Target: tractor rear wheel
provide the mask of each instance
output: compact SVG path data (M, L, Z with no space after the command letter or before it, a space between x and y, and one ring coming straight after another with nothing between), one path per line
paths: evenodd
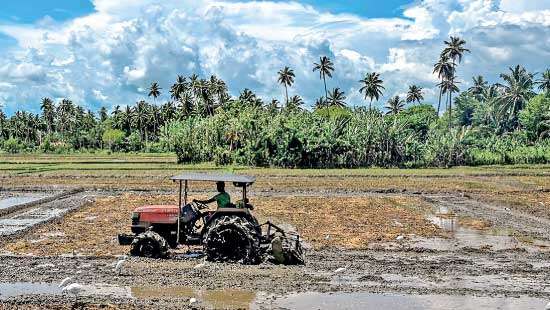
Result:
M152 231L147 231L142 233L141 233L135 237L131 244L130 254L134 256L138 256L152 258L159 258L167 256L169 246L166 240L161 236L157 233Z
M203 239L203 243L208 260L213 261L220 261L239 262L245 264L255 264L260 262L260 236L252 223L243 217L233 215L231 216L221 216L213 221L208 227Z

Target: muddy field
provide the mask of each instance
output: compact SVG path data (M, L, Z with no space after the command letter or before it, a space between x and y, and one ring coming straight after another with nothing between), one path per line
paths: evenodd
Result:
M232 169L228 172L256 175L258 181L251 189L250 197L260 221L269 220L298 230L308 247L306 266L277 266L266 263L254 266L205 262L203 258L188 254L187 246L177 249L168 260L128 258L120 274L113 269L121 256L128 253L128 248L117 245L116 234L129 231L131 210L143 204L176 204L176 187L168 178L182 169L212 171L212 166L176 166L171 157L145 156L124 157L56 156L10 156L0 160L0 213L0 240L0 308L109 309L175 308L332 309L398 308L409 309L542 309L550 300L550 166L539 166L404 170L381 169L329 170ZM62 294L58 284L69 275L84 287L77 296ZM213 193L213 184L192 183L192 198L205 198ZM229 186L228 191L235 199L241 192Z

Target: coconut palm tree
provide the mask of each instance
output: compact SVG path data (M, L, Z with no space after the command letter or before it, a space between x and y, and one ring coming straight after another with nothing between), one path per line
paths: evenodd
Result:
M202 85L200 80L197 74L192 74L189 79L189 86L191 91L194 98L195 99L199 98L201 90Z
M471 51L463 46L467 43L467 42L459 37L455 37L451 36L449 41L443 41L447 47L442 51L441 56L445 56L452 60L454 64L461 63L464 53Z
M222 106L225 102L228 97L227 92L227 86L223 80L219 79L214 75L212 75L210 79L210 81L211 93L216 95L217 97L218 102L218 106Z
M295 75L293 70L286 66L286 67L278 72L278 82L283 85L285 86L286 103L288 106L289 102L288 92L288 88L290 85L291 87L294 82Z
M108 113L106 107L102 106L100 109L99 113L100 121L102 122L106 121L108 117Z
M380 74L375 72L365 74L365 78L359 81L363 86L359 89L360 93L364 93L365 99L370 98L369 107L370 111L373 99L378 100L380 96L382 96L384 88L383 86L383 82L380 78Z
M434 68L433 73L437 74L441 82L437 85L443 85L443 80L449 79L449 77L454 75L455 69L455 65L451 62L449 57L445 55L441 55L439 60L435 65L434 63ZM438 88L440 88L438 105L437 114L438 116L440 113L442 95L444 94L442 86Z
M467 43L467 42L459 37L455 37L451 36L449 41L444 41L446 48L442 51L441 56L443 57L447 57L452 60L453 66L455 68L456 64L461 62L463 55L467 52L471 51L463 46ZM455 92L453 86L448 93L449 97L449 111L451 115L452 109L452 93ZM447 80L449 80L449 83L456 85L455 78L455 70L453 70L453 74L447 76Z
M488 82L480 75L477 76L472 78L473 84L468 90L468 92L476 98L476 99L481 101L482 95L484 91L488 86Z
M412 103L416 102L420 103L420 101L424 99L422 92L422 88L416 85L410 85L407 93L406 102L409 103L413 102Z
M443 79L442 82L437 85L441 89L443 94L447 94L447 105L449 113L449 128L451 127L452 115L452 94L456 92L459 92L459 89L457 85L458 82L454 80L454 76L451 76L453 77Z
M134 112L132 108L131 108L128 104L123 112L122 111L123 114L121 118L121 126L122 128L126 133L128 135L130 134L132 130L132 126L134 117L133 116ZM88 112L93 116L93 115L91 111Z
M402 99L398 96L396 95L388 100L386 107L389 111L385 114L389 114L396 115L402 111L403 111L405 104Z
M142 100L134 106L132 116L132 120L133 122L140 132L141 142L145 138L146 144L148 140L147 129L147 125L150 118L149 111L149 104Z
M320 75L320 79L323 79L325 92L325 97L328 98L328 95L326 83L326 77L327 75L330 79L332 77L332 73L334 70L334 65L328 57L324 56L320 58L319 63L314 63L314 65L313 72L318 71Z
M160 93L161 88L159 86L157 82L153 82L150 87L149 90L148 96L150 97L152 96L156 103L156 99L159 95L160 97L161 91Z
M213 116L214 115L214 111L217 106L214 102L211 91L211 89L209 81L204 79L201 79L198 84L197 87L199 91L199 97L198 97L202 103L202 107L201 109L203 113L203 115L209 116Z
M113 111L112 113L111 111L111 115L114 117L118 116L121 112L120 107L120 105L116 105Z
M497 98L501 96L502 90L502 86L499 84L494 84L484 89L481 95L481 101L488 102Z
M327 99L327 105L333 107L340 107L342 108L346 106L345 102L346 98L345 93L338 88L334 88L333 90L329 92Z
M267 104L266 108L269 113L272 114L276 114L279 110L279 101L276 99L272 99L269 104Z
M262 104L262 100L258 98L254 92L247 88L246 88L240 93L239 98L240 102L246 106L260 107Z
M188 90L179 95L181 96L180 97L177 107L178 114L178 118L181 119L190 115L193 113L194 109L193 99L191 94Z
M248 103L255 101L256 100L256 96L250 89L246 88L240 93L239 98L240 101Z
M504 73L499 76L504 80L505 84L502 85L503 91L498 101L500 113L503 116L508 116L508 120L515 121L517 117L517 114L535 94L533 90L534 82L534 74L528 72L524 67L518 65L513 68L509 67L510 73L508 74Z
M178 75L176 81L171 87L170 91L171 97L174 100L179 100L181 95L187 91L187 85L186 78L180 75Z
M320 109L325 108L329 105L327 105L327 100L326 102L325 97L321 96L323 97L318 98L315 103L314 105L315 109Z
M294 95L294 96L290 98L288 103L287 106L288 109L293 110L300 109L302 104L304 103L301 97L297 95Z
M7 134L7 119L5 114L0 108L0 139L2 138L6 138Z
M546 93L550 93L550 69L548 69L542 74L542 78L536 82L539 86L538 85L539 90L540 90Z
M176 107L172 101L167 102L161 106L161 119L163 124L166 124L170 122L175 118L176 112Z
M41 108L44 119L47 126L47 130L48 134L50 134L52 130L54 121L54 113L55 115L54 109L54 105L53 101L49 98L43 98L41 102Z
M72 101L68 99L63 99L57 108L58 122L58 127L59 127L62 134L64 134L67 129L71 130L73 123L74 109L74 105Z

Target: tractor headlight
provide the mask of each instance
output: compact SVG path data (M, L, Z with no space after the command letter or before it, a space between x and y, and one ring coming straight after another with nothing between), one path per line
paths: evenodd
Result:
M139 221L140 213L136 212L133 212L132 215L132 222L137 222Z

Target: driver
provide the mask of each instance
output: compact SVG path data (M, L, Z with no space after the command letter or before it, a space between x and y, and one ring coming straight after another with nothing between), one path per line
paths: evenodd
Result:
M218 193L213 197L207 200L200 200L194 199L193 201L200 203L207 204L211 203L215 201L217 202L218 209L219 208L225 208L230 206L230 196L225 190L225 183L221 181L217 182L216 181L216 185Z

